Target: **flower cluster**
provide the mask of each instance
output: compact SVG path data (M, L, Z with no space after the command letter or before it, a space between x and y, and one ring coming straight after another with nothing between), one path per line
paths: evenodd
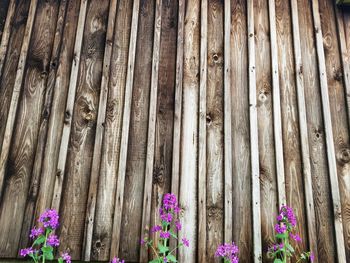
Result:
M125 263L125 261L123 260L118 259L120 258L114 257L111 261L111 263Z
M33 243L31 247L25 248L20 250L20 256L24 257L28 256L32 258L35 263L42 262L44 263L46 259L49 260L53 260L54 257L53 254L54 247L58 247L60 243L58 236L54 234L54 230L58 228L59 224L59 216L56 210L52 209L47 209L39 218L38 222L43 226L36 226L31 229L29 236ZM71 256L67 253L62 253L61 257L58 260L59 263L71 263Z
M279 213L277 217L277 223L274 228L276 232L276 238L279 242L272 245L268 250L268 256L274 259L274 262L279 262L283 263L288 261L288 259L294 257L295 251L290 241L300 242L302 241L299 235L293 233L294 230L297 224L297 220L292 208L285 205L280 208ZM309 252L303 252L298 258L297 262L304 260L310 260L311 262L315 259L313 253Z
M160 217L161 223L152 227L151 228L150 232L155 235L159 235L159 239L157 243L157 248L155 248L151 239L145 238L141 240L141 244L151 248L154 253L156 258L150 262L177 262L176 257L172 254L177 248L182 246L189 247L189 240L183 237L176 247L170 250L169 246L169 242L170 238L178 239L176 233L182 229L182 226L179 220L177 220L178 215L181 209L179 208L176 196L171 193L164 194L162 206L159 210Z
M239 251L238 246L236 246L234 242L230 243L226 243L219 246L216 251L215 256L216 257L222 258L224 259L224 263L238 263L239 261L238 255Z

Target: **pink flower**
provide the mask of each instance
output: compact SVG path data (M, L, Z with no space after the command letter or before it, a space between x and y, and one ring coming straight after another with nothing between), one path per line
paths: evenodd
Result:
M59 246L60 243L58 237L56 235L52 234L48 236L47 240L47 244L51 246L55 247Z
M160 231L160 238L166 239L170 238L170 234L171 233L167 232L162 231L161 233Z
M39 221L39 222L43 223L44 227L47 228L55 229L58 228L59 224L59 216L56 210L52 209L48 209L40 216Z
M175 221L175 226L178 231L180 231L182 228L182 226L180 222L179 221Z
M182 237L182 243L185 245L183 246L189 247L189 240L184 237L183 239Z
M25 248L20 250L20 254L23 258L24 257L28 255L33 254L34 252L33 248L29 247L30 248Z
M41 233L42 235L44 231L41 227L37 228L35 226L32 230L31 228L31 232L29 236L32 240L33 239L41 235Z
M125 261L124 260L120 260L119 258L114 257L111 262L112 263L124 263Z
M64 253L62 253L61 256L63 260L67 263L71 263L71 256L66 252Z
M299 235L297 234L293 235L295 234L290 233L290 236L297 242L301 242L302 241Z
M310 255L310 259L312 263L313 262L315 257L314 258L314 254L313 251Z

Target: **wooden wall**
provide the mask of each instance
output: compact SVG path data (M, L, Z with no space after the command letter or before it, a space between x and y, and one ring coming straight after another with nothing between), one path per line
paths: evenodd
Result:
M180 262L220 262L213 256L218 245L225 241L234 240L240 246L240 262L268 262L265 253L273 238L275 217L279 205L286 203L293 207L299 220L298 229L303 239L296 251L312 249L317 257L316 262L350 262L350 10L337 8L331 0L65 0L1 0L0 8L0 258L17 258L19 248L29 245L28 234L37 217L47 207L59 209L61 221L59 232L61 239L60 251L69 250L74 259L106 261L115 254L131 262L147 262L148 252L140 249L139 241L151 224L156 224L163 194L172 191L178 196L183 210L181 220L185 225L179 237L188 236L192 247L178 250Z

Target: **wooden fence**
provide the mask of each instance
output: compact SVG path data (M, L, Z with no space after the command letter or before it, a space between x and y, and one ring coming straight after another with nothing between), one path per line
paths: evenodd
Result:
M52 207L59 210L61 222L59 232L61 239L60 251L69 250L74 259L93 260L107 260L115 254L130 262L146 262L148 254L138 243L150 224L156 224L163 194L171 191L180 198L184 228L180 235L189 238L191 245L189 249L180 248L179 262L220 262L213 256L218 244L232 239L240 246L240 262L269 262L265 252L273 240L275 218L279 205L287 203L294 208L298 219L298 229L304 241L297 246L297 251L311 249L316 255L316 262L350 262L350 146L349 142L350 98L350 10L337 8L334 0L56 0L0 0L0 9L0 258L16 258L19 248L29 245L28 234L37 217L45 208Z

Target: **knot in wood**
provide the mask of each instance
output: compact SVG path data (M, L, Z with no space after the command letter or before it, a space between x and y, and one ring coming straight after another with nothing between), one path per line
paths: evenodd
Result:
M337 155L338 160L343 164L349 163L350 161L350 149L348 148L344 148L340 150Z
M158 185L162 185L164 182L164 169L163 165L159 166L155 166L153 173L153 183Z
M69 123L71 116L71 114L69 110L68 109L65 113L65 116L64 123L67 124Z
M334 80L338 81L338 82L342 81L342 79L343 75L341 70L342 69L338 68L334 70Z

